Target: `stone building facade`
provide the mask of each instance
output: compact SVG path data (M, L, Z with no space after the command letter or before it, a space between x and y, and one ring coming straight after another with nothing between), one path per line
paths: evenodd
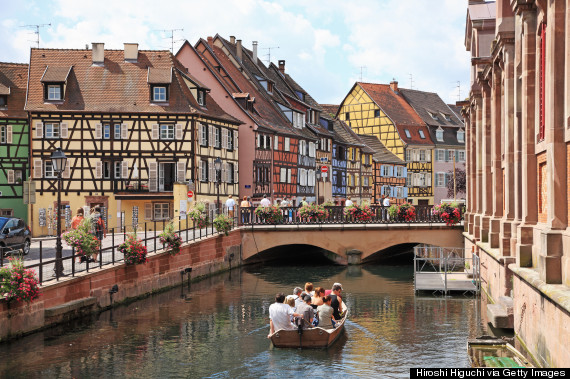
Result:
M568 367L570 363L570 350L566 342L570 339L570 232L568 227L569 199L568 189L570 148L570 94L567 90L570 80L570 27L567 22L570 15L570 5L567 1L549 0L499 0L491 2L471 0L468 7L465 44L471 55L471 83L469 104L463 108L466 130L467 166L467 205L465 247L480 254L483 274L482 283L490 302L500 302L502 296L512 297L513 304L510 324L522 345L534 356L540 365L554 367Z

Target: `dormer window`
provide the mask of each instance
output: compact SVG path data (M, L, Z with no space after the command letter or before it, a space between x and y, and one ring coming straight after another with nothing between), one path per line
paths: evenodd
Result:
M451 121L451 119L450 115L442 113L443 116L446 121Z
M273 86L274 86L272 82L268 82L267 87L267 91L270 93L274 92L273 91Z
M6 108L7 106L8 100L8 96L6 95L0 95L0 108Z
M458 142L463 143L464 143L464 140L465 134L464 130L461 129L457 131L457 138Z
M443 140L443 131L442 129L438 129L437 131L436 129L436 137L437 141L442 142Z
M56 100L62 100L62 85L48 85L48 95L47 100L53 101Z
M305 101L305 94L303 92L295 90L295 93L297 96L301 101Z
M411 135L409 130L408 129L404 129L406 137L409 138L411 138Z
M65 88L68 76L72 68L71 66L64 67L60 67L48 66L45 70L43 75L41 81L44 86L44 101L63 101L65 96Z
M167 90L167 86L153 86L152 89L152 101L155 102L166 102L168 99Z
M205 92L202 90L198 90L197 93L197 101L199 105L204 106L205 106Z
M431 117L434 120L438 121L439 119L436 113L435 113L428 111L428 113Z
M424 132L421 130L419 130L419 132L420 138L424 139L426 138Z

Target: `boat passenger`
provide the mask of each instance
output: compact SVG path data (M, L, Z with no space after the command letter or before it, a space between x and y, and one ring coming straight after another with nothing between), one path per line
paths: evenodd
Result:
M323 298L325 295L325 289L322 287L317 287L314 292L314 295L312 299L312 305L315 309L319 306L323 304Z
M270 332L268 338L276 331L282 330L291 330L296 328L291 322L291 316L296 317L301 317L302 315L294 312L292 308L288 304L284 304L285 296L282 292L275 295L275 303L271 304L269 308L270 326Z
M293 297L295 300L295 306L298 307L300 303L301 305L303 302L303 300L301 296L303 290L299 287L295 287L293 291Z
M341 311L342 297L341 299L342 286L338 284L333 285L331 296L330 294L331 300L331 306L333 309L333 316L335 320L339 320L343 317L341 315Z
M332 293L332 289L328 290L326 290L325 293L325 295L331 295ZM341 291L342 290L342 286L341 283L335 282L333 285L333 287L337 285L341 287Z
M319 326L325 329L332 329L335 325L335 321L333 315L333 309L331 306L331 302L332 300L330 295L328 295L323 298L323 304L317 308L318 316L320 321Z
M311 298L309 295L305 295L303 299L304 302L297 306L297 313L299 313L303 315L303 329L307 329L308 328L313 327L314 315L314 311L312 307L311 306Z
M314 297L314 288L313 283L309 282L306 282L305 287L305 293L312 297L313 295Z
M295 300L292 296L288 295L285 300L285 303L289 305L293 310L295 313L296 309ZM295 317L291 316L291 322L294 323L294 318Z

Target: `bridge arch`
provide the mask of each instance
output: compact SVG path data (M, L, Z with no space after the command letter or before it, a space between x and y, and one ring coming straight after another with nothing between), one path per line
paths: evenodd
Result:
M365 261L369 257L378 252L397 245L422 243L436 246L455 247L463 247L464 243L461 226L450 227L439 224L421 224L338 225L325 225L259 226L242 229L242 258L247 261L259 253L279 246L296 245L303 245L314 246L334 254L337 263L348 264L350 251L360 251L360 260Z

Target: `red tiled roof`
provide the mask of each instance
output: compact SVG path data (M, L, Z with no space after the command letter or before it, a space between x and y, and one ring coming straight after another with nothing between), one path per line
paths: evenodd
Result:
M327 113L329 115L333 117L335 117L338 111L339 107L339 105L331 104L320 104L320 106L323 110L323 113Z
M225 113L208 94L206 98L206 107L199 106L182 77L184 76L197 83L170 52L158 50L150 51L140 50L136 62L125 62L123 50L105 50L104 66L92 65L91 50L47 49L31 49L30 78L26 110L35 111L98 112L143 113L165 113L194 114L213 117L231 122L240 122ZM47 67L72 67L67 79L63 103L44 102L43 86L41 80ZM169 101L165 104L151 103L150 96L149 74L156 71L163 84L166 72L171 78Z
M67 81L68 76L72 68L72 66L59 67L50 65L46 69L40 81L46 83L53 82L63 82Z
M162 69L164 68L155 68L149 67L148 72L148 83L153 84L168 84L172 83L172 69L170 68Z
M369 83L357 82L357 85L364 89L371 98L394 123L398 131L400 137L406 144L417 145L433 145L429 132L426 125L420 117L406 101L403 96L393 91L389 85ZM406 129L410 133L410 137L407 136ZM426 138L421 138L420 131L424 136Z
M0 87L3 87L8 97L8 101L7 108L0 108L0 117L9 118L26 118L27 114L24 110L26 96L26 92L28 73L28 64L10 63L0 63Z

